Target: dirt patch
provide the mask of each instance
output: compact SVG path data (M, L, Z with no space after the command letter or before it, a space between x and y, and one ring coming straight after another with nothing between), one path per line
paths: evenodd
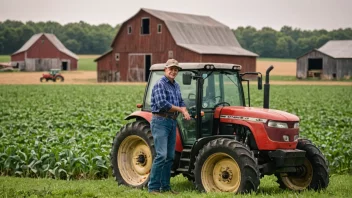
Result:
M0 73L0 84L42 84L46 83L65 84L92 84L97 83L96 81L97 77L97 73L94 71L72 71L70 72L63 72L62 74L64 77L64 82L54 82L50 81L42 83L40 81L40 76L41 78L43 72L22 72L4 73Z
M139 82L133 83L129 82L109 83L97 83L97 71L68 71L62 73L65 79L64 82L53 82L51 81L43 83L39 80L43 72L22 72L4 73L0 73L0 84L90 84L123 85L145 85L145 82ZM271 65L275 66L270 75L288 76L296 76L296 62L286 62L264 61L257 61L257 71L261 72L264 76L266 69ZM339 85L352 86L352 82L330 81L271 81L270 84L293 85ZM92 55L83 55L86 56L94 56Z
M267 61L257 61L257 71L261 72L264 76L266 71L271 65L275 68L270 72L270 75L285 76L296 76L296 62L285 62Z

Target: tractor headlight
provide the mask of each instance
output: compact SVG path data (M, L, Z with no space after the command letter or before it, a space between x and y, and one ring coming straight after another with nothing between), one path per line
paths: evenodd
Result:
M269 121L268 124L269 127L280 128L288 128L288 127L287 123L274 121Z
M299 128L299 122L298 122L294 124L294 128Z

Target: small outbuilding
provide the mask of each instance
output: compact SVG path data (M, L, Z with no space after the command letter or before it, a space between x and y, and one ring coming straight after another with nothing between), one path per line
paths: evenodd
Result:
M253 72L256 71L256 57L259 55L242 48L236 38L233 31L227 26L215 20L208 16L204 16L171 12L141 8L137 13L122 24L111 45L112 49L107 52L95 60L97 64L98 82L129 81L135 82L148 80L150 65L157 63L164 63L170 58L174 58L181 62L211 62L232 63L242 65L243 71Z
M78 66L78 56L66 48L57 38L54 34L42 33L33 35L18 51L17 51L11 55L11 65L18 68L22 71L46 71L51 69L72 70L77 70Z
M310 77L316 77L324 79L347 79L351 78L352 74L352 40L333 40L328 42L318 49L314 49L307 53L297 58L297 66L296 77L300 79L304 79Z

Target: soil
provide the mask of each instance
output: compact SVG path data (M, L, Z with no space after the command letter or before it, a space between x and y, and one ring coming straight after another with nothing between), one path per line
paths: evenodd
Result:
M40 78L44 72L4 72L0 73L0 84L107 84L112 85L141 84L145 84L144 82L140 83L123 82L117 83L97 83L97 71L69 71L61 73L65 78L64 82L52 82L52 81L41 83ZM257 61L257 71L261 72L264 76L267 68L271 65L275 66L274 67L270 74L272 75L289 76L296 76L296 62L286 62L264 61ZM271 81L270 84L305 85L341 85L352 86L352 82L334 81Z

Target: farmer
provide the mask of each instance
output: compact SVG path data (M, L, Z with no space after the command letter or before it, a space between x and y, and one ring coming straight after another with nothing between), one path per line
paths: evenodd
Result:
M164 76L158 81L157 81L152 90L151 101L151 107L153 116L151 123L151 131L153 136L156 155L152 165L148 187L149 193L158 194L162 192L170 192L174 194L178 194L178 192L172 190L170 185L171 171L175 153L176 135L176 119L179 113L183 114L184 119L190 120L190 116L186 108L183 100L181 96L180 86L175 80L180 68L177 61L174 59L169 59L166 63L164 70Z

